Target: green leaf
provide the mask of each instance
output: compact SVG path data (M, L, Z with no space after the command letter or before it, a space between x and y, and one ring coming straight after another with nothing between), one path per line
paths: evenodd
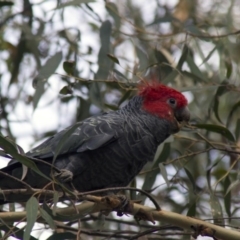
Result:
M129 82L129 79L123 74L117 70L115 69L113 69L113 72L117 74L117 79L123 82Z
M36 198L35 197L31 197L27 202L26 205L26 209L27 215L26 213L27 219L27 223L26 228L24 234L24 240L28 240L30 239L30 235L33 227L36 221L38 214L38 208L39 204Z
M187 61L189 67L192 73L196 75L198 78L198 80L200 80L204 82L206 81L205 78L205 77L202 73L198 67L195 63L193 59L193 57L188 54L187 57L186 61Z
M209 191L211 192L212 195L211 179L211 171L214 167L218 165L221 160L222 159L218 159L209 167L208 168L206 174Z
M0 8L7 6L10 6L14 5L14 2L10 1L5 1L7 0L3 1L0 1Z
M0 156L4 157L5 158L10 158L11 160L11 157L5 153L5 151L0 150Z
M231 77L233 68L232 59L231 61L230 57L226 59L225 58L224 64L225 62L226 70L227 70L226 73L226 78L230 79L229 78Z
M223 192L227 194L224 197L224 201L225 209L227 213L229 218L231 218L231 191L228 191L229 185L230 187L231 182L229 178L229 177L228 175L225 179L224 183L224 187Z
M165 78L164 79L162 82L165 84L170 83L168 82L173 82L176 77L178 76L179 72L178 70L173 68L172 72Z
M51 179L41 172L36 165L34 161L31 160L27 157L21 154L19 154L15 146L9 141L5 138L0 135L0 147L5 150L6 153L10 155L15 159L20 162L24 165L28 167L33 170L41 176L51 181Z
M55 8L52 10L64 8L70 6L79 6L81 4L86 3L84 4L88 3L95 2L95 0L72 0L74 1L69 1L65 3L57 5L59 6Z
M182 75L192 79L195 83L197 81L202 82L203 80L203 79L198 77L198 76L193 73L186 71L181 71Z
M191 172L185 167L184 168L184 169L192 185L192 191L190 191L194 193L196 190L196 185L194 177L193 177Z
M210 195L210 200L211 212L214 220L214 224L224 225L224 223L222 209L221 205L217 197L212 193Z
M67 85L68 86L64 86L59 92L60 94L65 95L72 94L73 92L72 88L71 87Z
M74 61L64 61L63 64L63 68L66 73L72 76L74 75L74 73L76 62Z
M187 216L193 217L196 216L196 200L194 200L192 204L191 203L189 210L188 208Z
M218 120L218 121L222 123L222 121L221 120L218 112L219 100L222 95L229 91L227 87L228 83L227 80L225 80L220 84L223 86L219 86L216 93L214 97L213 110L215 115Z
M218 133L220 134L229 140L233 142L235 142L235 139L233 135L228 129L223 126L210 124L194 124L196 125L192 125L194 126L201 129L204 129L208 131Z
M229 126L230 123L233 115L236 110L240 107L240 101L239 101L235 103L230 112L228 116L227 123L226 125Z
M130 191L130 199L132 200L136 200L137 198L137 192L135 191ZM135 188L137 187L136 178L135 178L131 181L130 186L130 187Z
M89 97L91 101L91 103L92 103L101 109L104 109L104 100L103 102L104 97L102 91L101 93L101 88L102 84L97 82L93 82L93 84L92 82L89 88Z
M180 21L168 13L164 16L159 18L157 18L151 23L146 26L150 26L155 25L161 23L166 23L174 21L178 21L178 22Z
M229 185L229 187L228 187L226 192L225 195L229 194L229 192L233 190L235 188L240 186L240 179L238 179L236 180Z
M170 145L169 143L165 143L163 146L162 152L153 164L151 168L151 169L155 169L146 174L144 183L142 187L142 189L146 191L150 191L156 179L156 176L160 173L159 170L159 163L164 162L166 161L169 156L170 152Z
M240 120L238 117L236 124L235 135L237 140L239 140L240 132Z
M14 233L14 239L23 239L24 237L24 230L15 226L12 226L14 225L8 223L8 224L3 225L2 223L0 226L0 230L4 231L4 232L8 233L11 228L11 232ZM29 240L37 240L39 239L32 236L30 236ZM1 239L5 239L1 236L1 232L0 235ZM3 222L2 218L1 221Z
M55 72L62 59L62 51L58 52L48 59L47 61L41 69L40 69L38 74L33 81L32 85L36 90L33 97L33 107L35 110L37 106L40 99L44 92L44 87L45 83L50 76Z
M168 60L164 53L165 53L164 50L159 50L155 49L154 51L155 57L158 63L158 68L160 72L159 76L164 76L160 78L165 78L172 72L172 68L169 61Z
M186 31L194 35L194 37L198 37L200 39L204 41L209 41L210 36L209 39L206 35L207 34L202 33L195 25L191 24L185 24L184 28L185 28ZM202 36L204 37L201 37Z
M132 91L126 91L123 95L121 99L119 100L118 105L119 107L125 100L129 99L132 93Z
M186 31L187 31L194 34L199 35L204 35L202 33L195 25L191 24L186 24L184 27Z
M39 208L40 213L43 219L47 222L51 229L55 229L56 228L55 223L53 219L43 208Z
M107 54L108 57L114 62L120 65L119 61L115 56L111 54Z
M116 4L112 2L106 2L106 8L109 13L113 18L115 23L116 29L119 30L121 25L121 19L119 14L118 9Z
M167 176L167 172L165 167L163 163L159 163L159 167L161 172L161 174L163 177L167 185L168 188L170 185L170 183Z
M59 200L59 193L56 191L54 191L53 203L54 205L53 204L53 208L52 212L55 217L57 209L57 204Z
M139 61L139 66L140 70L144 70L148 66L149 62L147 54L143 49L137 46L135 46L136 51Z
M115 105L105 103L104 106L114 111L117 111L119 108Z
M99 51L98 58L98 65L99 67L95 77L97 79L107 79L111 65L111 62L107 54L110 52L110 42L112 27L111 22L107 20L108 21L103 22L101 27L100 29L100 33L101 47Z
M55 71L60 63L62 59L62 53L61 51L56 53L51 57L49 58L39 71L38 75L34 78L32 85L36 90L40 81L40 83L47 80Z
M161 50L155 49L154 52L155 57L158 63L165 63L170 64L168 60L164 54Z
M177 65L177 69L181 70L184 62L186 61L188 55L190 50L189 49L187 45L185 44L183 48L182 54L179 60Z
M209 60L214 52L218 49L218 45L216 45L209 53L200 65L201 66L202 65Z
M101 47L99 51L98 58L98 70L96 74L95 75L95 79L107 80L112 64L112 63L107 54L110 52L110 42L112 27L111 22L107 20L107 21L103 22L101 27L100 29L100 33ZM94 105L95 105L101 109L105 108L104 107L103 99L104 99L102 92L101 94L101 89L102 83L94 82L93 82L90 87L89 92L89 97Z
M70 239L68 240L73 239L77 239L77 238L76 234L75 234L71 232L66 232L62 233L55 233L48 238L46 239L49 240L63 240Z

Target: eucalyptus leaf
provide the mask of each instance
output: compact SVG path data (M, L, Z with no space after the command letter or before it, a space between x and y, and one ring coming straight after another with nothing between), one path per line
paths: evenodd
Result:
M69 239L67 240L73 239L75 240L77 238L76 234L75 234L71 232L67 232L59 233L55 232L55 233L46 239L47 240L64 240Z
M170 143L165 143L163 146L163 148L160 155L159 156L155 161L151 167L152 170L150 171L146 174L144 183L142 187L142 189L149 192L152 188L158 174L160 174L159 167L159 163L166 162L166 161L169 156L171 148L170 147ZM146 198L146 196L142 196L141 199L144 201Z
M47 80L56 70L62 59L62 53L61 51L56 53L51 57L49 58L43 67L39 70L38 74L34 79L32 84L33 86L36 90L33 97L33 109L36 109L37 105L38 105L39 101L43 94L45 90L44 85Z
M14 235L15 240L16 238L20 239L24 239L24 231L25 233L24 229L20 228L8 223L7 225L5 222L4 226L2 223L0 226L0 230L5 232L8 233L10 228L13 236ZM38 240L38 238L36 238L30 235L30 236L29 240ZM0 236L2 240L4 238L2 237L0 232ZM3 222L2 218L1 221Z
M19 154L15 146L10 142L6 139L0 135L0 147L5 150L6 153L10 155L15 159L20 162L24 165L33 170L41 176L51 181L51 179L41 172L36 165L34 161L31 160L27 157L21 154Z
M224 225L225 224L224 221L223 217L222 208L218 198L212 193L210 195L210 201L211 211L213 218L214 224L220 225Z
M194 193L196 190L196 185L195 180L191 172L185 167L184 169L191 183L192 187L191 193L192 191Z
M150 26L155 25L161 23L166 23L170 22L170 23L174 21L180 21L171 15L169 14L167 14L165 15L162 17L161 17L154 19L154 21L146 26Z
M235 142L235 139L233 135L226 127L218 125L210 124L195 124L194 126L198 128L207 130L208 131L218 133L220 134L229 140L233 142Z
M39 204L36 198L35 197L31 197L27 202L26 205L27 219L27 223L26 228L24 233L24 237L23 240L28 240L30 239L30 235L33 227L36 221L38 214L38 210Z
M192 56L188 54L186 60L190 69L191 69L191 72L197 76L199 80L203 81L203 82L207 81L205 79L205 77L199 68L195 63Z
M108 57L115 63L120 64L118 58L117 60L117 56L116 58L115 56L111 54L107 54Z
M69 86L64 86L59 92L59 94L66 95L74 93L73 92L72 88Z
M161 174L165 181L167 185L167 187L170 187L170 183L168 179L167 174L166 167L162 164L164 163L159 163L159 169L160 167Z
M186 215L192 217L196 216L196 210L197 206L196 201L195 199L194 202L192 204L191 203Z
M0 8L7 6L11 6L14 5L14 2L5 0L4 1L0 1Z
M229 126L230 124L230 122L235 111L237 111L237 109L240 109L240 101L239 101L235 103L230 112L227 119L227 124L225 125Z
M74 61L64 61L63 64L63 68L65 72L69 75L74 75L74 73L76 62Z
M147 54L141 47L137 46L135 46L136 51L139 61L139 67L141 71L145 69L146 69L149 64L149 62Z
M231 183L229 176L228 175L225 179L223 186L224 184L224 193L226 193L224 197L224 204L226 212L227 213L229 218L231 218L231 214L232 216L231 211L231 191L228 191L228 189Z
M99 67L95 77L97 79L107 79L111 65L111 61L108 56L108 55L110 51L110 38L111 36L112 26L111 22L107 20L108 21L103 22L101 27L100 29L100 33L101 47L98 54L98 65Z
M91 3L96 1L94 0L72 0L74 1L70 1L60 4L54 9L52 10L59 9L71 6L77 6L84 3L86 4L87 3Z
M53 219L43 208L39 208L40 213L42 217L47 223L50 227L50 228L54 229L56 228L55 223Z
M120 29L121 23L121 19L119 13L118 8L116 4L112 2L106 2L106 8L109 13L113 18L115 23L116 29Z
M228 84L228 83L225 79L221 84L221 86L219 86L213 100L213 110L215 115L218 120L218 121L222 123L222 122L219 115L219 105L220 97L224 94L229 91L227 86Z
M238 118L236 122L236 127L235 134L237 141L239 139L240 133L240 119Z
M188 46L185 44L183 48L182 54L179 60L177 65L177 69L181 70L184 62L188 59L187 58L189 50Z

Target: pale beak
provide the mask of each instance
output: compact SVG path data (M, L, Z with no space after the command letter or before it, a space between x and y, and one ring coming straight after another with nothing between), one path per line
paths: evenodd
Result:
M176 118L178 122L188 122L190 119L190 112L187 106L185 107L184 107L175 111L175 118Z

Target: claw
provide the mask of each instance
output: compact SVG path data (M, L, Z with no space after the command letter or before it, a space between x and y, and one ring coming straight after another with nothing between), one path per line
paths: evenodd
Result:
M142 220L149 221L153 223L154 225L155 223L155 222L151 212L148 212L141 208L140 208L136 214L134 216L137 221Z
M116 211L118 216L122 216L127 213L130 212L131 212L132 206L133 203L124 195L112 195L105 197L105 199L106 203L114 210Z
M54 177L58 179L62 182L71 182L73 178L73 173L70 171L66 169L61 169L59 173L54 172L56 173L54 173Z

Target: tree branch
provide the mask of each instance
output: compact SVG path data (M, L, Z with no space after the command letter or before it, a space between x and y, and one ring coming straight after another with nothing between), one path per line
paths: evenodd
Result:
M207 236L223 239L240 240L240 233L239 231L227 229L198 219L167 211L163 210L158 211L153 208L134 203L131 210L127 213L136 216L140 210L148 214L151 214L154 220L157 221L166 222L184 229L188 231L195 231L193 236L197 237L198 235ZM72 206L64 208L57 208L56 213L61 215L70 216L77 213L83 215L94 213L102 211L111 211L112 207L108 203L108 202L103 200L106 198L99 197L95 197L96 202L85 202L81 204L76 206ZM0 218L7 222L11 222L18 221L25 217L26 217L26 210L21 212L4 212L0 213Z

